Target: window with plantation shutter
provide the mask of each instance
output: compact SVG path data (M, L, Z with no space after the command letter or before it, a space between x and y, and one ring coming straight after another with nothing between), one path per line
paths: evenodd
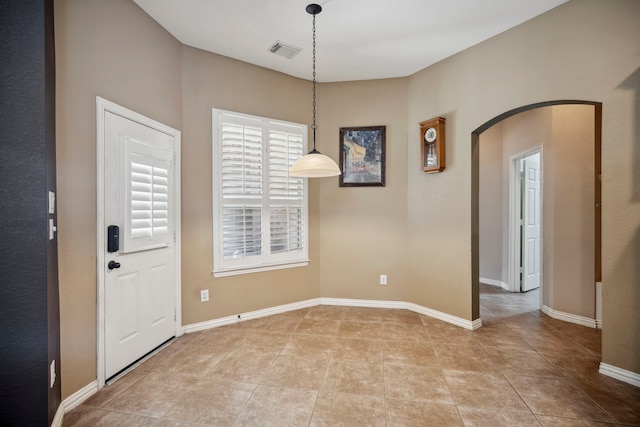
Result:
M172 157L171 152L124 136L119 142L119 147L122 164L126 165L122 170L121 180L124 184L125 189L122 193L121 214L124 229L121 235L122 246L121 251L125 253L146 250L169 245L172 240L172 231L170 227L171 214L170 208L172 165Z
M228 275L308 265L308 227L307 182L301 178L290 177L288 172L292 164L307 151L307 125L298 124L221 110L213 109L212 121L213 185L214 273L216 277Z

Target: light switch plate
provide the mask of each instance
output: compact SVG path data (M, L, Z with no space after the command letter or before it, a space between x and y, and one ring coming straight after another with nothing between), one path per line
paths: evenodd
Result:
M50 388L53 388L56 380L55 362L55 358L51 363L50 368Z
M55 226L54 221L51 217L49 220L49 240L53 240L55 237L55 232L57 231L57 227Z
M55 212L55 193L51 191L49 191L48 194L49 194L48 207L48 213L50 214L54 214Z

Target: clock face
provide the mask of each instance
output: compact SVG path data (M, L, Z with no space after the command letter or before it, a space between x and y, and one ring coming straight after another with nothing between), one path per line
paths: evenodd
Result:
M437 133L435 128L431 127L432 128L427 129L424 135L425 141L429 143L431 143L435 141L437 136Z

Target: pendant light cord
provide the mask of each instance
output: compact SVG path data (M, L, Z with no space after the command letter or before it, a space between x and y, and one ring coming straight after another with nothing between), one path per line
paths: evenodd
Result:
M312 124L313 150L307 154L295 160L289 171L289 176L305 178L317 178L339 176L341 172L336 163L330 158L322 154L316 150L316 133L317 129L316 116L316 19L316 15L322 11L322 7L317 4L309 4L306 8L307 13L313 15L313 40L312 49L313 56L312 93L313 109Z
M312 152L317 152L316 147L316 131L317 127L316 122L316 15L314 12L313 17L313 24L312 55L312 71L313 69L312 78L313 106L312 120L313 144L313 148Z

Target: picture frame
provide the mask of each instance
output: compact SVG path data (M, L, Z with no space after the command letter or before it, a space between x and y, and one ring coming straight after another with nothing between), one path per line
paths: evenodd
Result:
M386 126L366 126L364 127L340 127L339 165L341 172L339 179L339 187L370 186L385 186L385 172Z

